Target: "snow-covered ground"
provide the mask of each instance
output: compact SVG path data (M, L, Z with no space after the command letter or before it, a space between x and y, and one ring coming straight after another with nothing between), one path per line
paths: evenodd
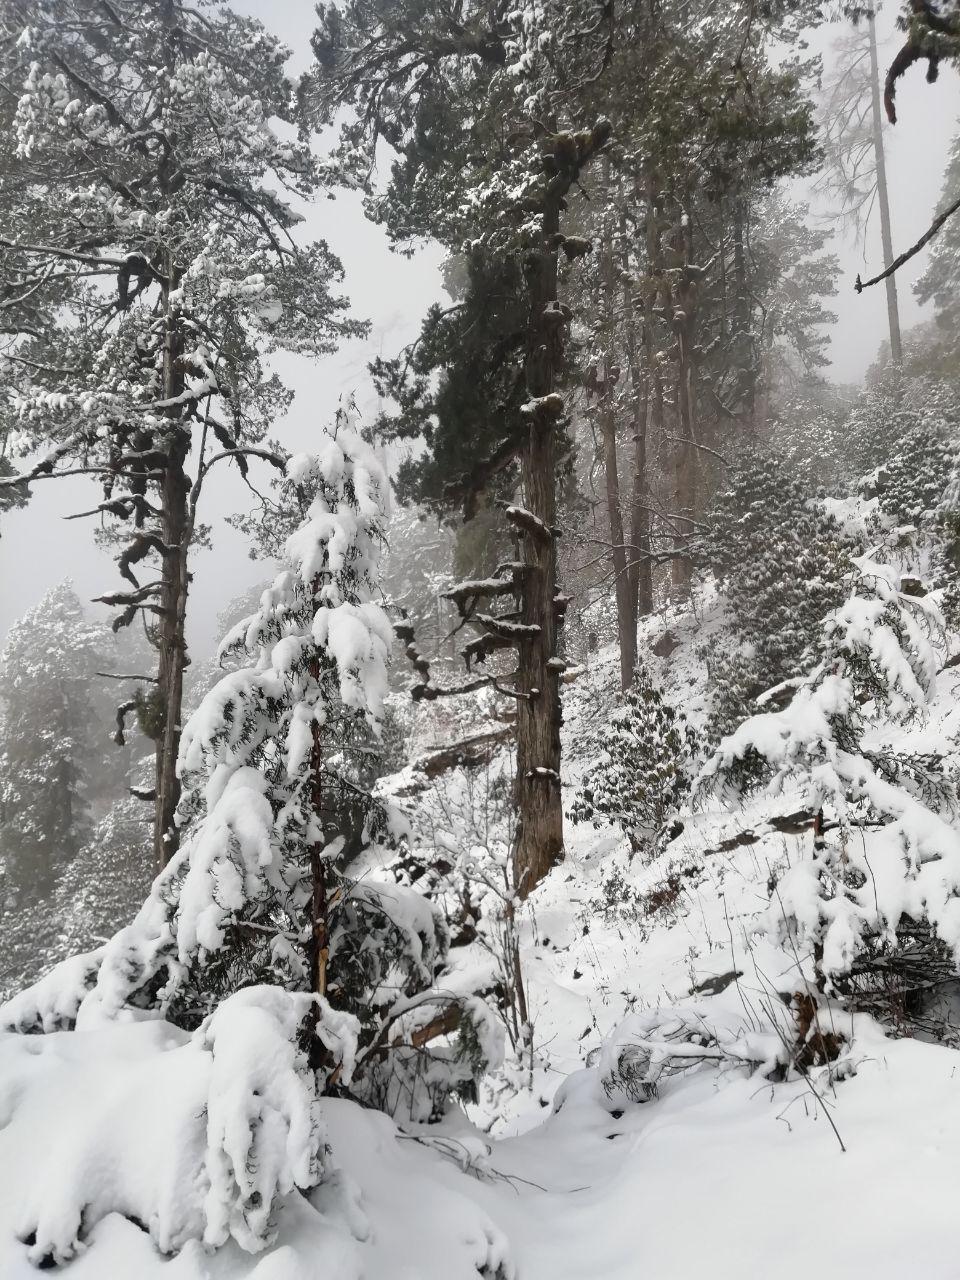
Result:
M334 1098L321 1103L335 1174L307 1198L294 1191L283 1204L276 1246L253 1257L231 1242L212 1254L193 1241L171 1259L158 1255L143 1217L151 1203L162 1217L172 1196L189 1197L197 1163L188 1151L164 1165L164 1129L184 1099L184 1034L156 1023L35 1037L0 1036L0 1279L23 1280L35 1274L28 1253L40 1203L48 1216L86 1210L84 1250L64 1267L71 1280L361 1280L672 1280L837 1277L846 1280L956 1280L960 1275L954 1220L960 1180L960 1052L915 1040L892 1040L865 1016L844 1020L840 1062L777 1084L728 1060L707 1061L661 1080L657 1094L640 1103L604 1087L604 1070L646 1013L676 1007L707 1025L763 1041L801 984L802 959L756 931L769 906L770 871L796 857L812 832L794 819L796 796L733 813L697 813L654 863L643 867L615 832L570 828L567 860L537 892L523 924L522 950L536 1049L534 1068L514 1064L487 1084L478 1105L438 1126L400 1128L387 1117ZM568 694L569 786L587 762L576 754L585 723L614 681L613 654L603 654ZM673 620L680 647L658 667L661 680L694 716L699 700L698 671L681 617ZM958 673L947 670L931 709L931 727L954 737ZM90 1155L79 1166L64 1157L82 1138Z

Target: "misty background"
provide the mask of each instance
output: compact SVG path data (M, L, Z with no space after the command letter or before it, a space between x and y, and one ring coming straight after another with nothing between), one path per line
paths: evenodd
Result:
M425 245L411 259L392 252L381 229L364 220L360 195L344 191L323 204L303 207L305 239L324 237L343 263L345 278L340 289L350 300L353 315L371 322L369 338L343 343L336 354L317 362L288 356L275 362L296 397L289 413L272 433L291 451L309 448L317 430L331 420L341 399L352 394L368 419L377 410L366 365L378 353L393 354L418 335L423 314L442 294L439 246ZM95 546L90 520L67 521L67 516L95 505L97 486L82 477L36 483L27 508L5 512L0 547L0 645L13 621L35 605L50 587L68 577L84 602L116 588L117 572L111 556ZM899 126L884 129L895 254L910 246L928 226L940 196L947 156L960 110L960 78L948 68L932 86L919 75L905 76L898 89ZM819 223L835 230L830 247L841 260L837 296L827 301L837 320L829 330L831 363L825 375L837 384L860 384L887 334L885 295L881 286L857 296L853 286L858 272L867 278L882 269L879 217L873 214L862 246L812 191L813 181L794 184L791 195L809 201ZM212 528L212 548L194 552L188 639L195 660L207 656L219 640L217 617L223 608L246 589L270 576L272 566L249 558L247 539L224 523L224 517L247 508L251 494L233 469L225 469L205 493L203 518ZM261 19L292 48L292 69L304 69L310 60L309 38L316 21L312 0L284 0L283 4L237 0L233 7ZM913 297L913 283L924 271L928 256L922 252L897 273L903 333L932 314ZM888 6L876 15L881 67L888 65L902 35L895 29L895 7ZM839 21L816 32L810 48L822 54L828 72L833 44L849 27ZM264 466L253 482L269 484L270 468Z

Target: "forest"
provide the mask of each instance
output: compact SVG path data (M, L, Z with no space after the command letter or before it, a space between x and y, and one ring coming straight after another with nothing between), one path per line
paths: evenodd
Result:
M954 1230L960 1100L960 0L53 0L0 0L0 933L0 1278L54 1271L74 1280L646 1280L960 1278Z

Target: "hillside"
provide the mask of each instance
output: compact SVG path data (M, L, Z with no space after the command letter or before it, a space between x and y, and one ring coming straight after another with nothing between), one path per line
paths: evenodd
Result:
M894 1040L867 1014L830 1013L839 1054L801 1076L776 1069L796 1028L787 1007L813 976L803 957L756 931L770 910L770 876L799 857L812 838L794 793L729 811L714 807L682 815L683 830L646 865L615 830L570 826L567 860L534 895L519 927L534 1054L513 1055L484 1083L478 1102L434 1125L396 1122L340 1099L320 1103L336 1172L309 1196L285 1195L276 1245L252 1258L230 1243L212 1255L192 1241L170 1261L160 1259L143 1227L174 1231L194 1212L184 1133L203 1086L187 1035L161 1021L0 1040L4 1129L0 1133L0 1276L17 1280L33 1275L27 1254L69 1256L81 1213L81 1249L67 1270L74 1277L295 1280L356 1276L372 1280L466 1280L479 1275L527 1280L631 1280L640 1272L660 1280L686 1280L704 1268L719 1278L775 1272L798 1280L827 1265L830 1274L886 1280L920 1271L933 1280L957 1276L950 1207L960 1185L950 1153L960 1139L957 1050L914 1037ZM603 650L565 695L570 795L585 764L581 743L615 694L614 653ZM703 678L694 648L704 631L682 612L667 619L677 648L655 662L663 686L697 715ZM958 714L956 668L940 675L925 732L953 738ZM651 1040L670 1052L656 1086L639 1084L629 1065L648 1067ZM457 949L448 981L491 962L477 945ZM645 642L655 645L663 619L650 622ZM137 1157L142 1145L157 1155L147 1167ZM901 1228L908 1204L912 1231Z

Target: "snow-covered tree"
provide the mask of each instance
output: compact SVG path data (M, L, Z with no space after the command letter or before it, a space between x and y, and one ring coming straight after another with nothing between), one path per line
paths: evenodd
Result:
M693 777L696 736L683 717L664 699L646 666L639 666L624 701L591 743L591 754L600 752L585 772L568 816L575 822L590 822L595 826L610 824L621 827L635 853L652 847L670 816L676 812L688 794Z
M59 880L49 907L59 930L59 958L90 950L107 940L133 919L149 890L155 869L152 853L152 828L149 807L128 794L115 801L94 826L89 838Z
M262 596L259 610L227 634L220 651L246 653L248 665L234 667L208 693L184 730L180 753L182 848L158 878L136 919L84 962L71 962L6 1007L6 1021L24 1029L48 1029L148 1006L187 1028L203 1023L233 991L259 983L312 994L315 1000L307 1035L314 1063L329 1086L350 1087L368 1099L426 1118L454 1088L469 1088L498 1048L492 1022L480 1000L434 985L446 954L447 936L441 917L421 895L382 874L389 847L403 831L399 815L363 787L343 764L352 737L361 726L377 729L382 718L392 626L377 597L385 476L346 413L314 454L292 459L280 504L303 518L285 544L286 567Z
M937 743L922 733L923 708L933 691L943 639L942 619L934 603L900 591L900 573L889 565L859 556L848 599L824 621L819 664L796 684L792 700L783 710L753 716L722 741L700 775L699 788L736 802L752 791L797 791L812 820L813 842L809 855L779 874L767 924L781 941L791 939L800 954L812 953L817 979L830 990L842 990L872 955L896 951L899 931L925 924L960 963L960 836L956 828L956 791L950 763Z
M289 53L259 22L206 0L116 0L108 5L30 0L0 10L0 53L4 85L21 89L13 120L12 160L21 197L4 216L3 265L42 301L54 289L61 323L29 333L1 361L11 392L0 416L19 437L22 451L44 449L15 487L80 470L101 482L104 500L90 513L106 521L118 552L122 589L103 598L118 609L118 626L143 617L150 624L158 662L151 731L156 751L156 850L159 863L176 849L177 762L181 718L190 550L199 528L198 506L212 469L233 464L245 478L252 456L283 463L260 445L290 396L266 358L280 350L315 356L332 350L340 336L363 330L343 317L344 302L329 291L342 269L323 241L297 239L302 216L292 205L324 189L325 172L307 140L296 135L296 89L283 70Z
M85 620L81 606L69 582L49 590L37 606L11 627L0 662L0 887L0 907L45 896L81 846L88 831L88 801L91 748L96 746L89 684L103 643L94 628Z

